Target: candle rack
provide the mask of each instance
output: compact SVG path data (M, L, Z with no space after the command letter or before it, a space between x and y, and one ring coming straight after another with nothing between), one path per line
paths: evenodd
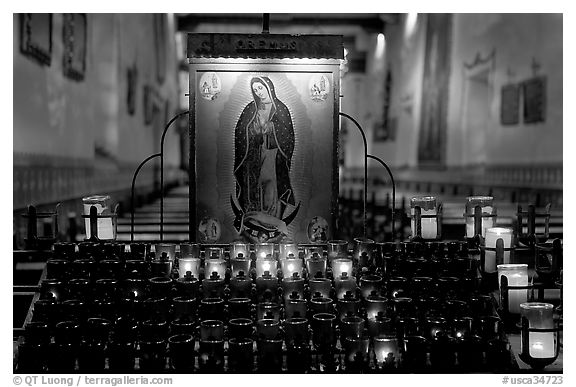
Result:
M281 277L264 276L258 278L242 275L219 278L216 294L204 292L214 280L210 278L200 281L192 276L179 278L176 271L169 272L167 277L150 282L153 272L143 271L137 280L127 281L131 274L121 268L129 262L120 260L108 269L119 271L114 275L121 291L117 297L103 296L95 300L82 297L77 292L90 292L87 287L78 287L72 293L70 280L65 278L60 281L64 289L59 300L45 298L33 306L34 321L46 320L50 313L49 325L54 326L61 319L107 318L112 322L110 341L105 343L109 348L134 348L124 372L167 371L201 373L216 372L280 372L333 373L491 372L498 363L502 370L514 370L515 365L496 361L499 356L510 355L505 339L496 328L490 330L488 316L496 318L496 311L485 300L490 296L476 285L466 291L459 285L471 275L468 271L454 271L451 283L439 286L448 273L439 267L425 278L418 277L415 272L407 272L405 279L398 281L397 272L383 273L376 267L366 267L354 282L353 291L337 300L335 292L337 278L327 276L321 279L294 277L304 283L304 299L300 287L287 298L282 292ZM462 252L459 245L434 242L430 245L409 242L394 251L402 261L406 257L427 265L436 258L425 251L434 251L450 268ZM134 340L132 346L117 344L116 319L130 319L140 326L154 314L166 320L158 338L148 337ZM378 337L390 334L397 339L398 353L390 364L386 364L370 349L366 357L365 337ZM315 313L324 313L336 317L331 326L335 341L314 346L313 320ZM288 318L303 319L308 338L278 346L286 338L283 327ZM220 320L226 333L221 340L202 340L196 327L204 320ZM278 325L278 336L268 337L275 343L258 340L256 326L261 319L274 320ZM426 319L444 320L443 331L452 345L442 348L443 340L429 337ZM251 322L247 328L254 333L245 337L229 337L230 319L244 318ZM341 337L344 317L364 322L362 333L357 329L353 340L348 343ZM193 353L186 366L179 366L181 358L173 360L170 345L178 347L181 343ZM311 281L329 284L329 297L314 298L309 289ZM136 298L127 293L135 282L148 284ZM403 299L392 293L397 288L404 288L405 294L414 294L414 299ZM279 348L271 362L263 361L263 354L275 347ZM116 361L109 352L107 365L100 370L115 369ZM241 294L232 294L233 281L242 280ZM450 369L439 359L444 356L455 359ZM108 260L93 261L96 274ZM250 357L252 361L238 362L238 351ZM41 372L53 370L44 357ZM324 256L327 247L309 246ZM201 245L201 251L227 246ZM73 265L82 256L76 251L71 259ZM380 280L370 282L376 289L367 289L366 279ZM152 263L151 256L147 254L142 262ZM69 297L83 299L82 306ZM248 251L248 255L256 262L254 251ZM166 361L164 368L158 368L162 358ZM369 294L360 295L363 287L365 292L375 290ZM54 313L61 308L67 312L63 314ZM228 271L232 261L225 259ZM97 276L87 283L95 285ZM412 337L427 336L423 341ZM468 332L458 336L459 329ZM230 256L226 248L222 256ZM352 254L349 250L346 255L349 260ZM503 294L508 290L505 282ZM360 350L362 356L353 355ZM189 336L172 338L183 334ZM419 253L427 256L418 258ZM175 312L170 312L170 304Z
M492 222L495 226L497 216L496 207L492 205L492 212L490 213L483 212L481 205L477 205L473 207L473 212L469 213L465 212L463 215L466 220L466 224L469 218L473 218L473 236L465 238L473 245L478 246L480 241L479 237L483 237L483 223L485 219L492 219Z

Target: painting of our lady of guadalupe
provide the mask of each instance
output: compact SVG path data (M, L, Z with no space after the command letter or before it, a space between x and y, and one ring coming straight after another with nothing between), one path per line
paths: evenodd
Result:
M242 232L249 240L262 242L276 240L288 234L287 226L297 214L300 207L290 180L290 173L295 143L294 125L289 109L276 95L274 83L267 76L254 76L250 81L252 100L244 108L236 125L234 138L235 160L234 164L235 194L231 201L236 217L234 224L238 232Z
M193 78L196 95L194 106L194 164L195 178L196 229L200 228L199 219L209 218L217 220L221 226L217 242L228 242L239 240L252 243L290 241L301 243L317 243L330 236L337 207L337 142L337 119L335 105L335 94L330 86L335 82L331 67L296 67L284 66L278 71L271 65L264 71L257 71L241 64L222 71L208 65L199 65ZM323 218L330 226L319 240L308 235L310 222ZM311 88L323 76L326 98L318 98ZM203 93L206 82L210 85L218 85L217 94L213 89L209 99Z

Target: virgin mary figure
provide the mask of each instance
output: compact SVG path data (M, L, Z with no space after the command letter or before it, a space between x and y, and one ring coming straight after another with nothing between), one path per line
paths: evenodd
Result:
M258 76L252 78L250 83L253 100L245 106L235 127L235 161L234 168L236 199L243 217L242 221L235 221L235 226L239 232L242 227L247 227L252 239L263 241L277 237L279 232L287 235L286 222L282 220L288 209L294 209L295 199L289 176L295 141L293 122L288 108L276 95L274 85L268 77ZM238 209L234 209L238 218Z

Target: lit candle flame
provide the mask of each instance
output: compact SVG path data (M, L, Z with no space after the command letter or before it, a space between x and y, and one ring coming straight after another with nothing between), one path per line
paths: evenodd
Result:
M270 271L270 263L268 262L264 262L262 265L263 272L264 271Z

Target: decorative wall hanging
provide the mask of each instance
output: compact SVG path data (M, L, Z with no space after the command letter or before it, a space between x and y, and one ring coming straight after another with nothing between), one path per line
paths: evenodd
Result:
M527 80L522 83L523 93L523 119L524 123L536 123L545 121L546 101L546 77L542 76L538 76Z
M127 68L127 101L126 99L127 104L127 108L129 115L134 115L136 108L136 100L138 76L138 70L136 64L131 65L133 66Z
M156 75L158 83L161 84L163 83L166 75L166 71L167 67L166 63L167 49L167 37L166 14L154 14L154 36L155 42L156 51L155 49L156 69Z
M515 125L519 123L520 94L520 88L518 84L508 84L501 87L501 100L500 119L502 125Z
M445 160L448 99L450 68L450 59L452 20L451 14L428 14L427 18L422 99L421 122L418 149L418 161L421 165L442 166Z
M343 53L341 37L321 36L214 34L189 34L188 49L190 61L190 202L191 224L199 224L197 219L214 218L220 222L221 232L218 242L228 242L238 239L253 242L277 242L285 238L301 243L317 242L329 237L333 231L337 212L338 162L339 60ZM311 224L324 226L311 234Z
M86 70L87 36L87 18L86 14L63 14L63 37L64 47L63 70L65 76L76 81L80 81L84 79Z
M21 28L20 50L23 54L33 58L41 64L49 66L51 64L52 46L52 14L20 14Z
M384 91L384 102L382 112L382 116L380 120L374 125L374 141L377 142L393 141L395 138L395 133L393 133L390 116L391 95L392 83L392 75L391 71L387 71L385 80Z

